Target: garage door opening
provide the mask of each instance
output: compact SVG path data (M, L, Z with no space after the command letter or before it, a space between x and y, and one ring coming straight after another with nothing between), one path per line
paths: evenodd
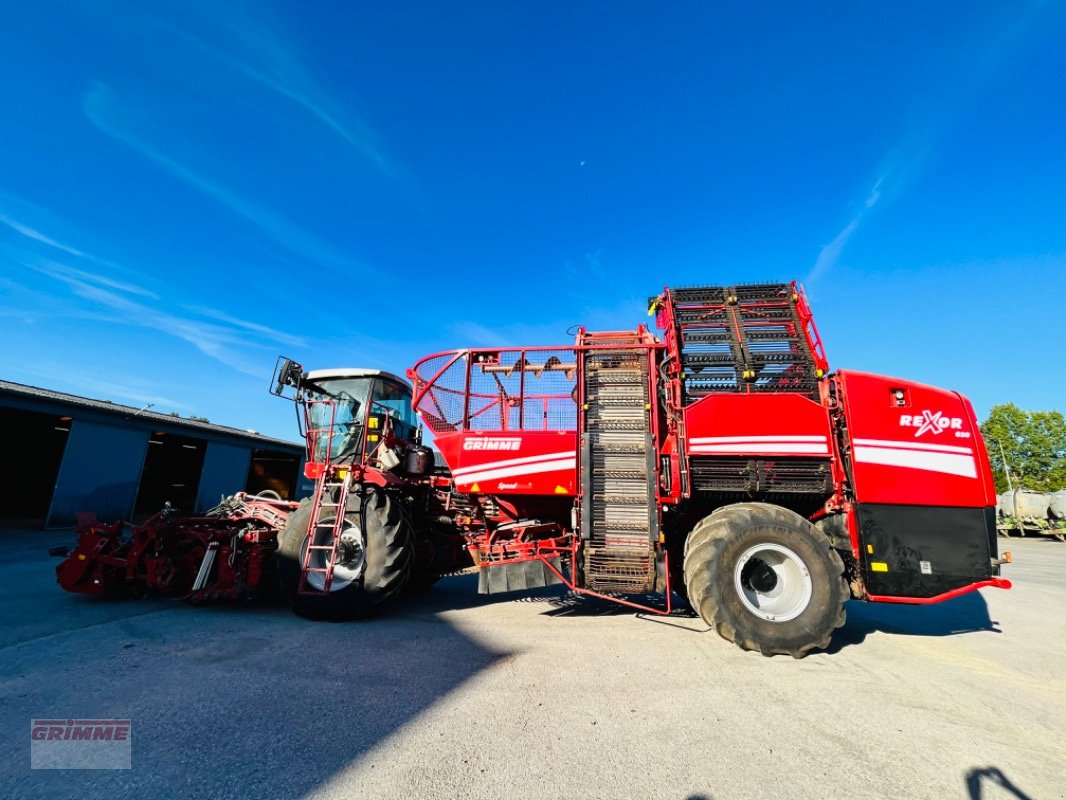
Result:
M11 470L5 470L10 477L0 488L0 524L11 527L36 527L43 524L50 506L59 470L66 447L72 421L70 417L0 407L0 430L3 430L6 447L5 459Z
M161 510L168 501L176 509L192 512L194 508L206 452L205 440L155 431L150 437L134 508L134 518L141 519L150 516Z
M294 498L301 458L294 454L255 448L253 452L246 484L248 493L255 494L267 490L276 492L281 498L286 500Z

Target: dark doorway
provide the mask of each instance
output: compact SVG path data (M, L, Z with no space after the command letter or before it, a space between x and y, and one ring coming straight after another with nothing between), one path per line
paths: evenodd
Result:
M35 527L43 524L50 505L72 422L71 417L0 407L0 428L4 433L6 448L5 458L10 466L9 478L0 488L0 522L8 526Z
M301 457L294 454L255 448L253 452L246 484L248 493L255 494L267 490L277 492L282 499L292 499L295 495L296 485Z
M191 512L194 508L206 452L206 444L204 440L161 432L154 432L150 436L134 509L134 517L143 518L156 513L168 502L177 509Z

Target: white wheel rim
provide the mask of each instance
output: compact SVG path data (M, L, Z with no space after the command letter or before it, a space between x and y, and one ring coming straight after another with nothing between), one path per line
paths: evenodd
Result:
M808 607L813 593L813 585L809 571L801 558L792 549L776 544L766 543L752 546L742 554L734 570L734 585L740 600L749 611L762 619L774 622L785 622L796 618Z
M341 532L342 542L349 542L348 546L342 545L338 551L338 560L334 567L329 589L332 593L344 588L361 577L366 565L365 543L359 527L347 518ZM327 517L320 521L315 544L329 545L335 517ZM306 576L306 584L320 592L324 591L326 574L320 572L308 572ZM312 552L309 566L316 569L326 568L329 551L317 550ZM306 540L310 543L310 537Z

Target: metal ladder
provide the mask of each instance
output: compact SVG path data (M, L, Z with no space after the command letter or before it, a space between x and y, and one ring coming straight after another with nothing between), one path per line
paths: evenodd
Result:
M350 469L335 470L327 468L317 484L308 526L308 547L304 553L300 579L297 593L303 595L314 595L330 591L339 546L344 525L352 474ZM308 585L307 579L309 574L320 574L324 576L323 588L321 592ZM325 567L311 566L315 553L326 553ZM316 544L322 531L328 531L327 544ZM331 511L334 515L332 520L322 521Z
M645 343L645 333L585 333L584 345L612 345L607 349L579 349L583 380L584 402L580 416L581 456L580 468L582 535L586 542L584 568L587 588L606 593L644 593L654 590L655 578L654 546L658 539L658 511L656 503L656 457L651 431L651 401L649 385L649 354L647 348L625 346Z

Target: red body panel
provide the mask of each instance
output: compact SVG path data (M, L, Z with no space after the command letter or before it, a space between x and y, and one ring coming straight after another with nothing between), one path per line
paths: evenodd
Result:
M802 396L794 394L723 394L707 396L684 409L687 453L693 456L715 455L790 456L828 456L832 453L829 415L824 407Z
M576 466L577 439L575 431L506 431L502 432L464 431L455 433L437 434L435 442L451 471L457 490L463 493L505 495L576 495Z
M855 496L859 503L900 504L925 506L986 507L996 504L987 456L970 402L957 393L909 381L857 372L840 371L838 375L851 445Z

